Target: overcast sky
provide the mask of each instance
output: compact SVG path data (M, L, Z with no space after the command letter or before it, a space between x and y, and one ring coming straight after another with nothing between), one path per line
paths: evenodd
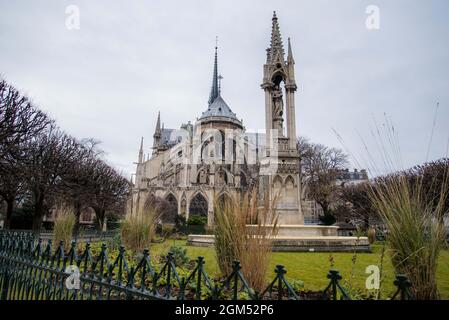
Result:
M386 114L394 126L404 167L424 162L429 148L428 161L446 156L449 139L449 1L383 1L377 0L311 1L100 1L14 1L0 0L0 74L32 98L37 105L51 115L65 131L79 138L93 137L101 141L107 160L128 176L134 171L141 136L145 137L145 152L149 153L158 110L166 127L176 128L189 120L193 122L206 110L212 75L215 36L219 39L219 72L223 75L222 96L248 129L264 129L264 95L260 85L262 81L262 68L270 38L272 12L276 9L283 39L291 38L296 67L296 80L299 88L296 98L297 134L328 146L344 148L351 154L354 166L374 167L370 160L374 158L379 168L384 166L372 131L383 128ZM80 30L70 30L66 27L67 5L76 5L80 11ZM366 29L367 5L376 5L380 10L380 30ZM437 100L439 104L435 126L433 124ZM366 157L365 144L371 155ZM432 126L434 134L430 145Z

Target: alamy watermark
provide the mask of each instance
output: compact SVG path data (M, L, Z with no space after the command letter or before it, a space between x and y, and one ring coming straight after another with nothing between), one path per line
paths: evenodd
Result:
M79 30L80 28L80 10L78 6L76 5L70 5L66 7L65 12L66 16L65 23L66 28L71 31L72 30Z
M165 142L171 144L169 151L169 158L171 163L190 165L238 164L239 165L254 165L259 164L261 160L265 160L260 169L265 174L273 173L277 171L279 152L288 149L287 138L280 135L277 129L270 129L268 138L264 130L252 131L250 130L246 131L230 129L201 128L201 125L195 127L194 131L190 131L185 129L176 130L172 130L168 138Z
M371 290L379 290L380 286L380 268L376 265L370 265L366 267L365 272L368 275L365 281L365 285L366 289ZM65 270L68 276L65 282L66 289L71 290L80 290L80 271L77 265L69 265Z
M68 290L79 290L80 288L80 273L79 268L75 265L70 265L66 267L65 272L69 275L65 281L65 285Z
M380 8L376 5L371 5L367 6L365 11L368 16L367 16L365 21L365 25L368 30L379 30L380 28Z
M365 273L370 275L366 278L365 285L367 290L372 290L374 289L377 290L380 288L380 270L378 266L374 265L370 265L366 267L365 272Z

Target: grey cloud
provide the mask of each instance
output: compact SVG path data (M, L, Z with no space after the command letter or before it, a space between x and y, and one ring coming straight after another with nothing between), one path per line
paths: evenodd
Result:
M297 132L315 141L332 146L341 147L332 127L342 136L351 153L360 158L365 151L359 135L377 152L370 131L374 119L381 123L385 112L391 118L399 135L404 166L410 166L424 161L431 130L436 100L441 101L429 159L435 159L445 155L449 134L447 123L449 119L449 22L445 16L449 6L445 0L419 1L304 1L238 1L74 1L0 1L0 74L26 92L68 132L80 138L94 137L102 141L108 160L127 175L133 172L141 136L145 137L145 151L149 153L158 110L166 127L178 128L182 123L195 120L206 108L211 78L215 35L219 36L219 69L223 76L223 97L247 128L258 129L264 126L264 97L260 86L266 47L269 43L272 11L277 10L284 42L291 36L296 65L296 74L299 87L297 98ZM365 27L365 7L370 4L377 4L381 11L381 30L369 32ZM81 13L81 30L69 32L65 27L65 7L70 4L78 5Z

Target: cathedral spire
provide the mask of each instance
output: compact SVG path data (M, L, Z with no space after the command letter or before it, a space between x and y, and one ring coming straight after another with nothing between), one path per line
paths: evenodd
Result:
M139 149L138 163L143 163L144 158L143 149L143 138L144 140L143 136L141 139L140 150Z
M217 53L218 47L216 42L215 51L215 56L214 65L213 76L212 85L208 102L209 107L215 100L219 95L218 72L218 64Z
M160 120L160 110L158 113L157 123L156 124L155 134L158 133L160 134L161 129Z
M153 136L153 153L157 151L157 149L160 145L161 134L160 115L160 111L159 111L154 135Z
M283 62L284 60L284 50L282 42L282 40L279 28L278 19L276 15L276 14L275 10L273 13L272 24L271 42L270 53L270 62L274 63L275 62Z

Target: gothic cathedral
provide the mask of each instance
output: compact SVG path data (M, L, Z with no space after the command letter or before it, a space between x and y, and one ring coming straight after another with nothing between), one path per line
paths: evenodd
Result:
M286 59L277 17L275 12L272 19L271 43L266 53L266 62L263 68L263 81L261 86L265 94L265 132L246 132L243 121L239 119L222 97L218 65L217 48L215 48L215 55L212 85L206 109L193 124L189 121L177 129L164 128L159 114L157 118L156 127L153 137L153 151L146 156L143 149L143 138L139 153L129 212L138 215L149 196L161 197L169 204L170 212L164 217L162 222L173 223L176 215L182 215L187 219L194 215L206 217L209 226L214 224L214 199L228 199L232 201L238 201L244 193L256 186L259 191L259 198L268 197L272 207L279 215L279 223L286 225L299 225L304 223L301 205L300 161L296 145L295 92L297 88L294 72L294 61L289 38Z

